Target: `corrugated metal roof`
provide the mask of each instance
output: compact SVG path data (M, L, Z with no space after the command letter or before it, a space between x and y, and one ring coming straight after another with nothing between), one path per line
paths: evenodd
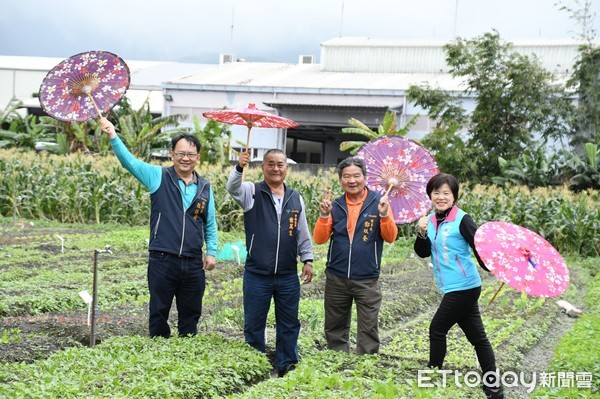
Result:
M131 87L145 88L152 87L156 89L161 89L162 82L167 82L196 73L205 69L213 68L219 66L216 64L193 64L173 62L162 62L164 63L154 64L146 67L134 69L131 73Z
M207 70L164 84L164 88L194 89L232 91L261 91L309 93L367 93L374 90L380 93L384 91L392 92L405 91L412 85L425 83L445 91L455 92L464 90L462 82L451 77L447 72L443 47L447 42L431 41L372 40L368 38L335 38L322 43L321 64L248 63L238 62L225 64L211 70ZM527 55L536 54L549 71L565 75L573 64L581 42L573 40L531 40L514 42L514 49Z
M227 64L163 84L167 88L193 88L193 86L203 86L207 89L213 88L214 90L229 88L233 90L245 88L266 88L275 90L279 89L287 91L294 90L300 93L304 92L308 93L317 90L324 93L331 91L355 91L386 90L390 91L405 90L413 84L420 84L426 82L433 86L449 91L461 90L460 82L446 74L388 73L390 74L374 73L345 73L321 71L319 64L248 63L238 62Z

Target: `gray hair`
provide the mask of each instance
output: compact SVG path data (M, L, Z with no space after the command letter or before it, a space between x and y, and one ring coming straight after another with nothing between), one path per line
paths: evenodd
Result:
M343 171L346 167L353 166L351 165L357 166L361 169L363 176L366 176L366 167L363 159L358 157L348 157L340 162L337 168L339 178L343 177L342 176Z

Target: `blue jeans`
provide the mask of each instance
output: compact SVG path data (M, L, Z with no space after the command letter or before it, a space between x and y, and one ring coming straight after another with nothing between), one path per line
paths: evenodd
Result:
M298 316L298 311L300 296L300 288L299 279L296 274L274 275L263 275L245 271L243 285L244 311L244 331L245 339L248 344L261 352L265 352L265 331L267 318L272 298L275 304L276 332L276 369L281 370L290 364L298 362L297 340L299 335L300 327Z
M169 339L171 333L168 321L169 314L174 297L175 298L178 314L178 332L180 336L197 335L197 326L202 310L202 302L205 289L205 276L202 259L184 257L162 252L150 251L148 267L148 283L150 296L149 313L149 331L150 337L162 336Z

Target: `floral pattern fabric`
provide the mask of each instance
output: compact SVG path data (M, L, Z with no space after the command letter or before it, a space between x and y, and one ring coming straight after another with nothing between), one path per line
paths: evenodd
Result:
M40 104L44 112L58 120L70 122L81 122L99 116L96 106L101 113L109 112L121 99L129 87L130 81L130 71L125 62L115 54L104 51L91 51L77 54L61 62L48 73L42 82L39 93Z

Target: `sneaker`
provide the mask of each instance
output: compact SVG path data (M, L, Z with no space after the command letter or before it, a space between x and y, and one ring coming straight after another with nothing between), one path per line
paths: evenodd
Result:
M503 399L505 398L504 393L502 387L496 388L492 388L485 385L483 385L482 388L487 399Z
M295 363L291 363L278 370L278 377L283 377L289 372L295 369L296 368L296 364Z

